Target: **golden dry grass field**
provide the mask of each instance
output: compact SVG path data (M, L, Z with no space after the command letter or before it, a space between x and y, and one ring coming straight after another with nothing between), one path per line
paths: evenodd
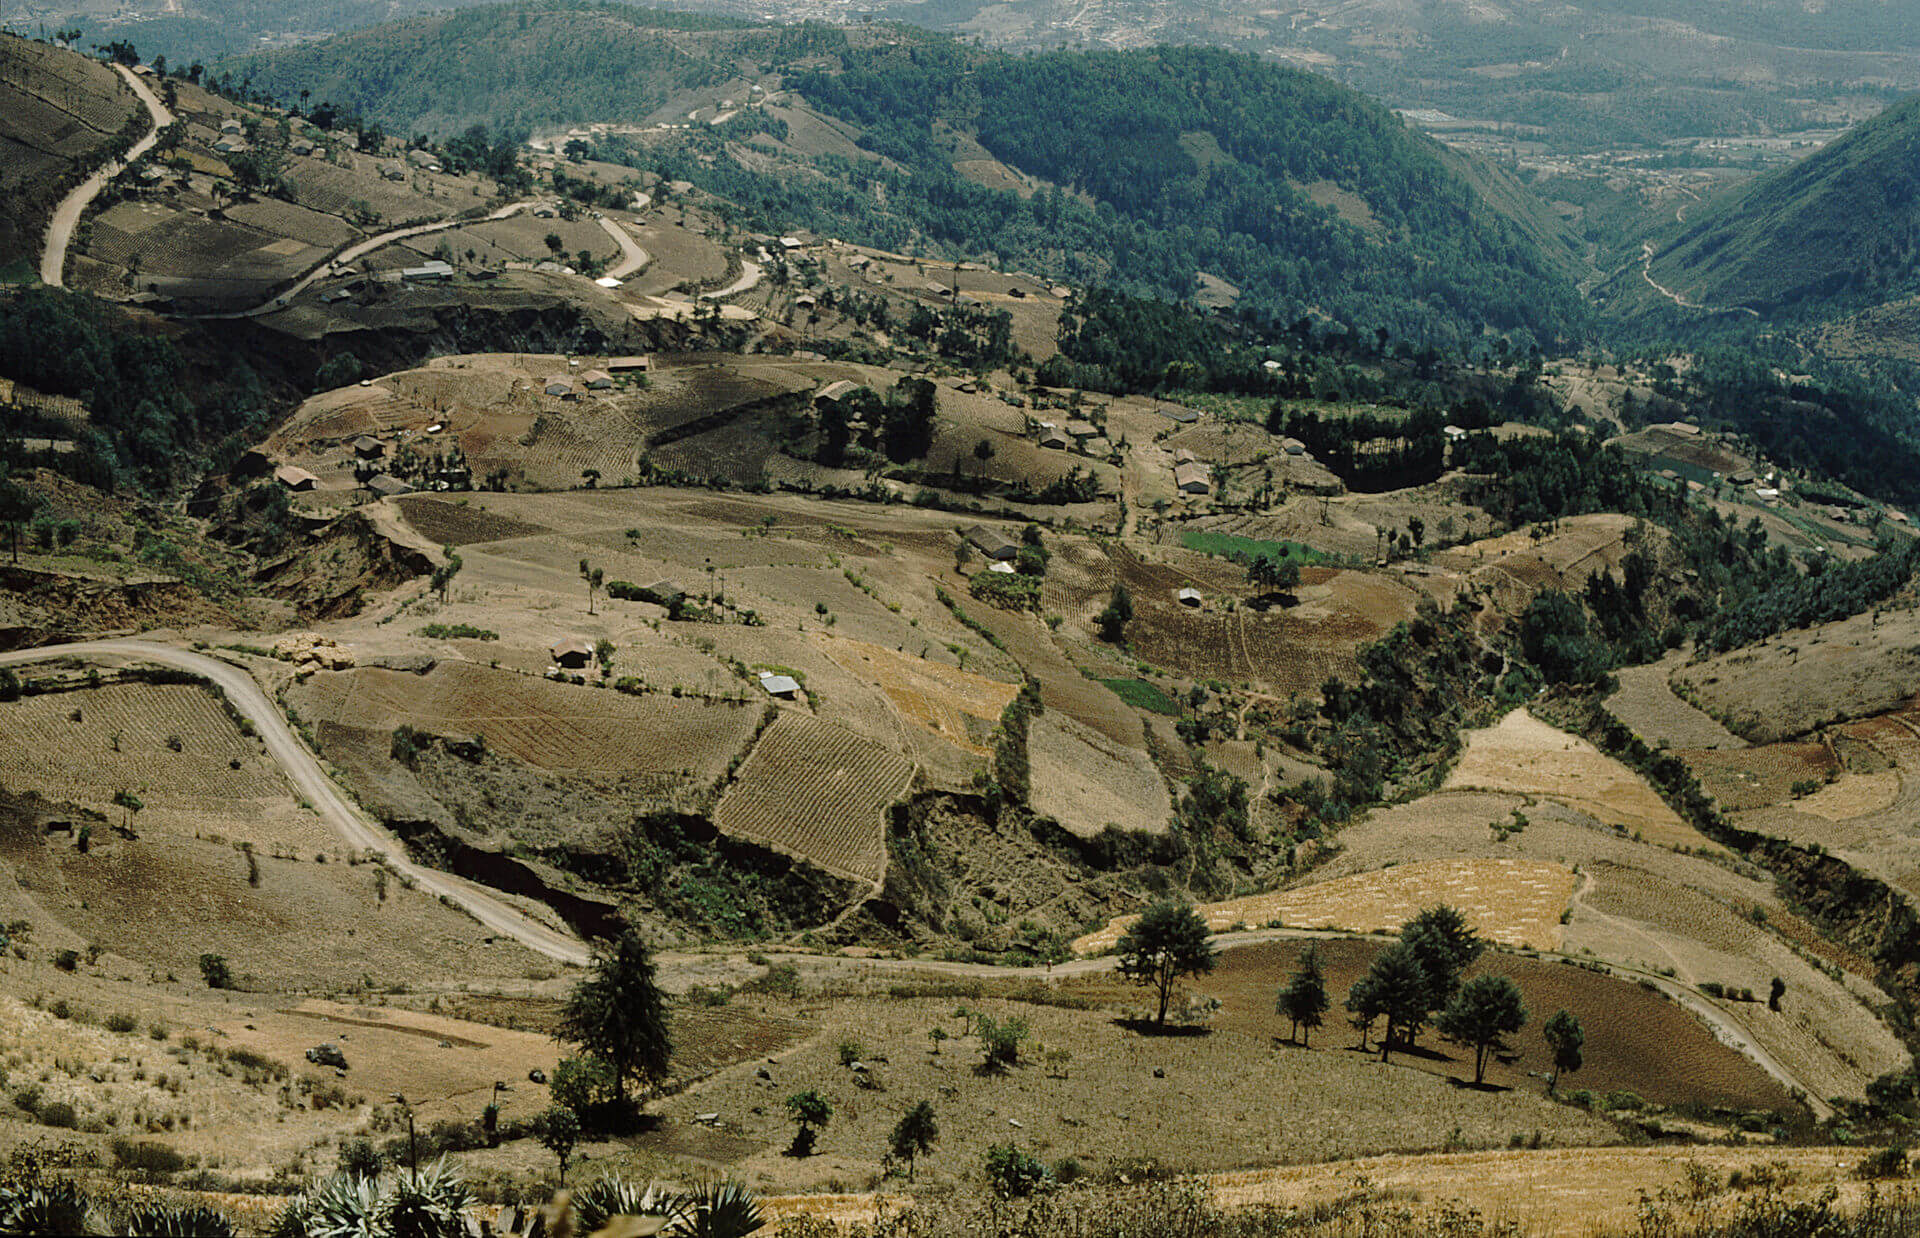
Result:
M1278 891L1196 906L1212 931L1221 932L1238 926L1258 928L1277 922L1289 928L1327 928L1363 933L1395 930L1421 910L1442 903L1456 907L1483 938L1506 945L1551 950L1560 948L1560 921L1578 882L1570 868L1552 862L1511 859L1417 861ZM1138 917L1125 916L1072 943L1076 954L1098 954L1112 949Z
M1443 785L1443 790L1503 792L1556 799L1606 824L1621 827L1659 845L1692 848L1713 848L1712 842L1683 822L1640 777L1584 740L1542 722L1525 709L1515 709L1493 727L1466 732L1466 748Z

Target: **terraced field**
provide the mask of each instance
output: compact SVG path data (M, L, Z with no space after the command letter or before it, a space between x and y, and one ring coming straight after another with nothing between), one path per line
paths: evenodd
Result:
M788 710L764 734L715 812L715 823L722 832L754 841L809 861L830 872L864 881L878 881L886 869L883 810L907 789L914 771L910 761L837 726Z
M605 690L553 683L536 677L464 663L443 663L425 676L374 668L322 674L289 694L304 718L380 733L404 724L442 736L483 736L489 746L542 769L630 774L679 774L707 783L720 776L754 731L761 713L756 706L675 698L656 693L637 697Z

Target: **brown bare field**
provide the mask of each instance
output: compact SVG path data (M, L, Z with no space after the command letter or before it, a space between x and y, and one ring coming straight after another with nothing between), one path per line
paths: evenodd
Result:
M73 692L30 696L0 706L0 786L17 793L32 792L55 802L70 802L122 824L130 814L111 803L117 792L134 792L145 806L133 824L138 831L156 830L249 842L264 849L308 851L335 846L335 835L296 802L283 776L254 741L244 739L213 694L200 685L127 682Z
M1502 613L1519 613L1539 590L1580 588L1595 571L1614 571L1634 548L1632 535L1637 523L1632 518L1611 513L1570 517L1536 539L1534 530L1518 530L1435 553L1431 560L1437 566L1467 575L1470 580L1488 590ZM1664 535L1655 528L1648 531L1654 539Z
M1607 824L1626 828L1659 845L1711 849L1714 844L1683 822L1640 777L1584 740L1543 723L1524 709L1515 709L1493 727L1467 732L1465 751L1442 787L1450 791L1482 790L1544 796L1561 801Z
M983 739L997 726L1002 713L1018 692L1017 686L864 641L827 639L821 643L825 654L844 668L876 682L904 719L935 734L955 746L982 757L989 753Z
M837 726L791 711L785 711L757 744L713 814L716 826L725 833L746 838L807 860L832 873L878 882L886 865L883 812L908 787L914 768L908 760Z
M1443 903L1458 908L1481 936L1504 945L1550 950L1560 947L1560 919L1573 895L1577 879L1568 867L1550 862L1513 859L1420 861L1196 907L1213 932L1227 931L1237 925L1258 928L1277 921L1286 927L1335 929L1365 933L1395 930L1423 908ZM1126 916L1072 943L1077 954L1097 954L1111 949L1138 917Z
M1811 783L1824 786L1829 775L1837 776L1840 769L1832 751L1821 742L1767 744L1735 750L1680 751L1676 754L1685 759L1704 787L1728 811L1739 811L1791 801L1793 785Z
M1718 655L1679 670L1673 678L1701 708L1753 743L1766 743L1802 736L1826 724L1887 713L1910 702L1920 679L1920 613L1912 609L1890 609L1811 628L1787 632L1745 648Z
M305 718L373 732L386 732L403 723L443 736L484 736L488 745L544 770L634 773L685 773L692 781L707 782L719 776L752 734L760 714L755 706L672 697L659 693L633 696L608 690L568 685L468 663L444 662L424 675L373 668L323 673L289 693Z
M1626 668L1614 672L1620 688L1605 701L1606 710L1652 746L1665 746L1677 749L1727 749L1744 747L1746 742L1673 691L1669 676L1684 662L1684 655L1676 653L1656 663Z
M1091 838L1110 824L1126 830L1155 833L1167 830L1174 805L1164 777L1141 748L1119 744L1059 711L1049 709L1030 727L1031 805L1036 812L1052 817L1075 834Z

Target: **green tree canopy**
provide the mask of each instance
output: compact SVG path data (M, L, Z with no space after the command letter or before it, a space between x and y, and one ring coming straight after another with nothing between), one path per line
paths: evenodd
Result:
M1562 1008L1548 1019L1541 1029L1553 1055L1552 1068L1547 1089L1550 1095L1556 1090L1559 1076L1563 1073L1577 1072L1583 1064L1584 1029L1578 1018Z
M1349 1006L1361 1014L1371 1010L1376 1017L1385 1017L1386 1026L1381 1039L1382 1060L1387 1061L1396 1039L1410 1035L1411 1030L1424 1021L1430 1008L1426 1004L1429 982L1416 954L1406 942L1402 940L1377 954L1369 971L1350 991Z
M891 1133L889 1140L889 1150L894 1157L907 1162L909 1182L913 1179L915 1161L919 1157L930 1153L939 1136L939 1128L931 1103L923 1099L903 1114Z
M1118 942L1121 974L1134 983L1152 987L1157 995L1156 1026L1164 1027L1167 1008L1174 984L1180 976L1211 973L1217 960L1205 922L1191 904L1169 900L1152 904Z
M1427 979L1426 1008L1422 1016L1447 1008L1459 986L1462 974L1484 951L1485 945L1459 910L1444 903L1423 910L1402 926L1400 936L1419 962ZM1407 1030L1417 1032L1417 1026Z
M630 928L612 942L596 947L590 975L575 986L564 1005L556 1038L579 1045L589 1054L604 1062L613 1073L613 1102L624 1105L629 1080L652 1085L666 1078L672 1054L668 1011L655 979L655 968L647 947Z
M1310 946L1288 983L1280 990L1276 1005L1277 1012L1292 1022L1292 1036L1307 1044L1312 1029L1321 1026L1329 1003L1317 948Z
M1504 1048L1503 1037L1517 1032L1526 1024L1528 1016L1518 985L1507 976L1483 974L1466 981L1441 1013L1436 1025L1443 1036L1456 1043L1473 1047L1475 1054L1474 1085L1479 1086L1484 1080L1484 1064L1489 1051Z

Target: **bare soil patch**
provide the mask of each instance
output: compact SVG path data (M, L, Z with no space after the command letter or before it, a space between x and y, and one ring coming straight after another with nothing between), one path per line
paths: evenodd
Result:
M1766 743L1798 737L1834 722L1882 714L1908 704L1920 682L1920 611L1902 609L1862 615L1812 628L1787 632L1744 648L1715 656L1677 671L1673 679L1699 707L1751 742Z

